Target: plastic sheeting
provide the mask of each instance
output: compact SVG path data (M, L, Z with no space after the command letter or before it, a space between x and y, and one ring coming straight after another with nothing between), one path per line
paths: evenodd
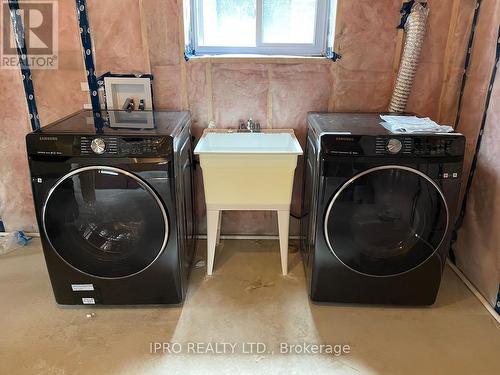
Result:
M32 197L28 166L26 159L25 134L31 131L21 75L18 70L0 70L0 92L9 93L10 97L5 105L0 106L0 215L7 231L13 231L19 229L23 229L27 231L37 231Z
M468 197L466 214L455 247L458 266L491 303L495 307L500 280L500 144L500 70L498 70L488 112L476 169L473 182Z
M76 15L76 6L74 1L58 1L58 8L59 15L58 24L58 39L59 43L58 58L58 69L32 69L32 78L34 86L36 101L40 118L41 127L77 111L83 108L84 103L90 102L88 92L82 91L80 83L87 81L83 61L79 30ZM24 3L20 3L21 9Z
M500 113L500 68L494 82L483 135L473 181L468 195L466 212L454 249L458 266L471 281L490 302L494 306L496 302L500 279ZM483 113L486 96L490 83L490 77L494 65L500 19L500 4L494 0L483 0L472 57L471 69L464 96L459 130L468 137L467 161L465 171L469 169Z
M141 10L139 1L135 0L107 1L97 0L87 0L87 9L95 53L95 62L97 76L109 71L116 73L149 73L148 56L144 53L143 38L143 33L141 21ZM164 35L160 36L164 39Z

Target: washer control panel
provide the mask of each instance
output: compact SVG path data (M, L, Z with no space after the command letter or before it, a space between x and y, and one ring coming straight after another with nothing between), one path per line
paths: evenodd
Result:
M382 135L378 136L364 135L355 135L333 134L326 134L321 137L321 144L322 152L326 154L344 156L354 155L375 156L407 156L432 157L455 156L463 156L465 145L465 137L459 134L441 135Z
M153 157L165 154L168 149L168 142L165 142L165 138L159 137L156 138L152 137L143 138L139 137L118 137L81 136L79 142L79 150L81 156L98 156L133 157Z
M393 138L391 138L387 143L386 148L388 152L392 154L396 154L400 152L402 148L402 143L400 140Z
M148 155L146 156L154 155L158 153L160 149L162 144L161 139L141 138L124 138L120 140L120 149L121 153L132 156L141 155Z
M100 154L104 153L106 149L106 145L103 139L101 138L95 138L91 141L90 146L91 150L95 153L100 155Z
M375 154L388 154L393 155L400 154L411 154L413 147L413 142L411 137L377 137L375 140Z
M435 156L439 156L451 154L456 154L458 150L465 145L465 139L462 135L461 138L457 139L452 136L441 136L443 137L423 138L419 137L414 139L414 152L416 155ZM459 142L461 140L464 142Z
M118 156L118 139L110 137L100 137L96 136L92 137L88 136L81 136L80 139L80 153L82 156L111 155Z

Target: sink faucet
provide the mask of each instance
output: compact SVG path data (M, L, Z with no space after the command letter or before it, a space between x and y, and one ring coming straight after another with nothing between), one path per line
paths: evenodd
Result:
M252 118L250 118L245 122L246 121L241 121L240 123L239 130L247 131L252 132L259 132L260 130L260 123L258 122L254 122Z

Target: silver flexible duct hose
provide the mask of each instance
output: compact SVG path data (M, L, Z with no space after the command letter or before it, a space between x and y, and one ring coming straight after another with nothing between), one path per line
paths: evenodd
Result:
M411 12L404 27L406 34L406 38L403 51L399 70L391 100L389 107L389 112L404 112L410 94L414 79L418 62L422 48L429 9L417 1L412 7Z

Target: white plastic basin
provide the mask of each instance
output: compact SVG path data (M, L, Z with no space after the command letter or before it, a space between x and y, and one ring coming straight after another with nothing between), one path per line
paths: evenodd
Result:
M302 149L292 130L276 131L253 133L240 133L228 130L215 130L207 129L195 148L194 153L200 155L200 162L203 174L204 186L207 209L247 209L264 210L279 207L288 210L291 202L294 173L297 163L297 156L302 154Z
M265 153L272 154L293 154L298 155L302 154L302 150L298 142L293 133L289 131L283 132L249 133L241 133L229 131L225 132L212 132L208 131L203 136L195 149L195 154L220 153L235 153L239 154L244 153L256 153L261 154Z
M199 155L203 176L207 215L207 274L212 275L215 256L215 249L220 237L221 210L277 210L282 272L286 276L288 268L288 247L289 215L294 175L298 155L302 154L302 150L292 130L278 132L274 131L265 131L261 133L240 133L228 130L217 130L207 129L193 152Z

